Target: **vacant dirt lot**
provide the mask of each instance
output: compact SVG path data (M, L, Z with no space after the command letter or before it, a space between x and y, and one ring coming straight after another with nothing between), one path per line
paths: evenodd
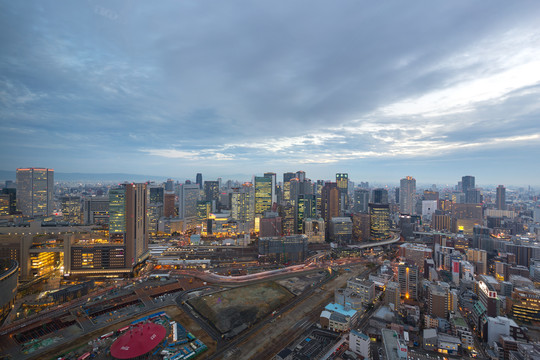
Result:
M219 331L224 334L237 327L244 325L248 326L254 323L294 297L295 296L286 289L275 282L269 282L236 288L190 300L190 304L201 314L214 324Z

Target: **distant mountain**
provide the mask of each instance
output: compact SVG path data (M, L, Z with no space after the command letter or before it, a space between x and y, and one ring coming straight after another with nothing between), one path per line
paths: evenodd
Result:
M142 182L149 180L154 181L166 181L168 177L164 176L158 176L134 174L112 173L70 173L54 172L54 179L56 183L58 181L63 182L123 182L125 181ZM16 171L0 170L0 181L11 180L15 181L16 177Z

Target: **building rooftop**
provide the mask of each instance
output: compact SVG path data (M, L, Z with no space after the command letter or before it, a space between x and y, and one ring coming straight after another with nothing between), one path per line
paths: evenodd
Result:
M409 250L421 251L428 252L432 252L433 250L425 245L409 243L405 243L399 246L402 248L406 248Z
M383 341L384 346L387 360L400 360L407 359L407 347L400 343L398 336L396 331L387 329L382 329L382 333Z
M449 335L443 333L439 333L441 334L438 334L438 341L450 342L451 343L461 344L461 340L459 338Z
M332 321L342 323L347 323L347 316L337 312L332 312L329 319Z
M349 310L345 310L345 309L342 305L335 303L329 303L325 308L325 310L332 312L336 312L341 314L345 316L352 317L355 315L357 311L353 309Z
M390 308L386 306L382 306L373 314L373 318L380 319L385 321L390 322L394 319L394 314Z
M434 338L432 337L437 337L437 330L433 328L423 329L423 338L425 339Z
M353 329L349 332L352 334L356 336L357 337L361 338L365 340L369 340L369 337L367 335L357 331L358 330Z
M338 223L352 223L352 222L351 218L347 217L333 217L331 220L331 222Z
M466 327L467 327L467 324L463 318L459 316L455 316L457 317L452 318L452 320L455 326Z
M331 315L331 312L324 310L321 313L320 317L321 317L329 319Z

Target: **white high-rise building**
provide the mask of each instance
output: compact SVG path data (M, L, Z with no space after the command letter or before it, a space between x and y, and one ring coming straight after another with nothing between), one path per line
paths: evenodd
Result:
M416 180L410 176L408 176L400 180L400 190L399 194L400 206L400 213L404 214L408 214L413 215L415 207L414 201L416 192Z

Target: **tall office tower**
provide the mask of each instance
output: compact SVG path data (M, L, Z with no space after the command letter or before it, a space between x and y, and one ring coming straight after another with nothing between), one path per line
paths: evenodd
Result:
M316 217L316 196L312 194L302 194L298 196L296 203L295 220L295 230L298 235L304 233L304 220L310 218Z
M110 241L114 243L122 243L125 247L125 257L126 267L133 267L144 260L149 255L148 248L147 219L147 193L146 184L135 184L123 184L109 191L109 233Z
M239 188L233 188L233 191L231 195L231 218L236 221L237 221L239 228L244 229L240 231L248 232L252 230L254 226L254 215L255 211L254 194L254 186L250 183L245 183Z
M474 189L468 189L465 195L465 202L469 204L478 204L482 202L482 196L480 190L476 188L472 188Z
M473 176L463 176L462 179L462 191L465 195L466 199L465 202L468 203L475 203L471 201L468 200L470 200L467 194L469 190L471 190L475 188L475 177Z
M201 222L207 220L212 211L212 203L209 201L198 201L197 204L197 221Z
M361 188L356 188L354 191L354 198L353 211L356 213L367 213L368 211L369 197L369 190Z
M196 184L200 185L199 186L199 189L202 190L203 188L203 182L202 173L197 173L196 176Z
M176 190L174 188L174 181L172 179L168 179L165 184L165 191L172 191Z
M272 180L272 204L277 203L277 198L276 187L277 183L276 178L276 173L270 172L268 172L263 174L264 177L271 178Z
M306 180L306 173L303 171L297 171L296 174L296 179L297 177L299 181L302 182Z
M321 216L324 220L327 231L329 228L329 222L332 218L340 216L340 195L339 190L335 182L326 182L321 191Z
M147 184L149 200L148 198L149 203L157 204L161 203L162 205L164 201L164 189L162 185L148 185Z
M398 204L400 203L400 188L398 187L396 187L394 191L395 196L394 197L395 203Z
M189 184L185 183L180 186L179 191L179 216L184 219L195 219L197 215L197 203L200 199L200 190L198 184Z
M496 208L499 210L505 210L507 209L506 204L506 198L505 194L506 190L504 186L503 185L499 185L496 190Z
M383 204L369 203L370 227L370 236L371 240L379 241L387 239L390 237L390 213L389 204Z
M377 188L372 191L372 201L370 202L377 204L387 204L389 203L388 198L388 192L386 189L382 188Z
M273 182L271 177L255 177L254 181L255 183L255 215L262 217L265 211L271 210L273 204L272 199L272 186Z
M283 174L283 183L289 182L291 179L296 177L296 174L292 172L288 172Z
M165 191L164 195L163 212L163 216L168 218L175 217L176 217L176 196L174 192Z
M282 224L283 234L289 235L293 235L295 232L295 217L296 207L290 202L288 202L281 206L280 207L279 214L282 220Z
M321 200L322 196L322 189L324 186L324 181L322 180L317 180L315 184L314 185L314 192L316 196L317 202L317 214L320 218L322 211L322 204Z
M159 219L164 215L164 187L161 185L147 185L148 197L148 204L147 208L148 216L148 231L151 233L156 233L158 230ZM168 210L169 214L175 215L175 195L176 194L172 193L169 199L170 203L172 199L172 206L169 204Z
M66 221L70 223L81 224L81 198L78 196L63 196L61 199L61 208L63 219L63 221Z
M289 183L290 183L290 199L291 203L295 204L299 195L313 194L313 186L310 180L299 181L297 178L293 178Z
M219 205L220 188L219 181L204 181L204 185L205 201L211 202L212 206L212 210L215 211L218 209Z
M283 184L283 191L282 200L282 204L286 204L290 202L291 200L291 181L289 180Z
M401 264L398 267L398 280L400 287L401 296L407 299L411 299L418 300L419 277L419 273L417 265Z
M416 191L416 180L410 176L408 176L400 180L400 214L406 214L413 215L415 212L415 202L414 202Z
M54 194L54 170L43 168L20 168L16 170L17 186L17 209L23 213L23 215L32 217L37 216L48 216L52 214L54 206L53 200Z
M348 174L346 173L337 173L336 176L336 181L337 187L340 193L340 207L341 205L340 211L341 215L345 214L343 213L348 210L349 203L348 194L348 185L349 187Z

